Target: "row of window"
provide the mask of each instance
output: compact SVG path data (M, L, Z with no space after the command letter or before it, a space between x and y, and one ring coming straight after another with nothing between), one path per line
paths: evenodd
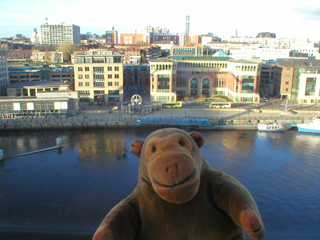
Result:
M104 67L93 67L93 71L96 72L104 72ZM78 67L78 71L83 71L84 68L84 71L90 71L89 67ZM107 71L113 71L113 67L112 66L108 66L110 67L107 67ZM119 71L119 67L117 66L115 66L114 69L114 71Z
M95 80L94 83L94 87L103 87L105 86L105 82L100 80ZM90 82L78 82L78 86L81 87L85 86L86 87L90 87ZM119 86L119 82L107 82L109 88L110 87L114 86L118 87Z
M108 95L118 95L119 97L119 90L108 90ZM79 91L79 95L82 96L89 96L90 94L90 92L88 91ZM101 90L103 91L94 91L94 94L97 95L104 95L105 93L105 91Z
M93 79L102 79L106 78L104 76L104 74L100 74L94 73L93 75ZM118 79L119 79L119 74L113 74L115 75L109 74L107 76L108 79L113 79L111 78ZM90 79L90 75L88 74L86 74L84 75L85 79ZM78 77L78 79L83 79L83 75L81 74L79 74Z

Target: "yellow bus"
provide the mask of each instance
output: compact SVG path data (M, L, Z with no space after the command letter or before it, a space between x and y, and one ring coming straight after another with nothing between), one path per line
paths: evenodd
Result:
M162 108L181 108L182 106L182 102L164 102L166 103L162 103Z
M232 106L230 102L212 102L209 104L209 108L231 108L231 106Z

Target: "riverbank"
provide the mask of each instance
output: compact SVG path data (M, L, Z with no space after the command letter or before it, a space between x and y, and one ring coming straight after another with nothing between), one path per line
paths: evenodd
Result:
M163 109L155 110L146 116L159 118L163 117L170 118L191 118L189 119L199 118L208 119L212 125L211 127L201 128L204 130L257 130L257 126L259 122L263 123L268 122L279 122L291 125L308 121L317 113L314 111L283 111L276 109L238 109L214 109L192 108L184 108L180 109ZM130 115L121 113L121 111L112 111L109 109L102 109L88 108L83 110L75 116L52 116L44 118L40 117L32 118L1 119L0 124L0 131L4 132L9 131L18 131L55 130L68 129L72 130L87 129L141 128L158 128L166 126L164 125L155 124L151 125L136 125L136 122L144 116L136 114ZM166 125L168 128L174 125Z

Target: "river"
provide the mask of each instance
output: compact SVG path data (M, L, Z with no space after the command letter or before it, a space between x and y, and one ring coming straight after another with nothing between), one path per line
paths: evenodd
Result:
M0 238L14 236L18 239L26 239L28 235L35 239L42 234L61 239L62 234L70 234L66 239L89 239L103 218L110 209L133 190L137 183L139 159L130 152L130 144L135 139L145 138L152 129L114 129L116 130L78 131L62 131L6 133L0 133L0 149L4 150L5 159L0 162ZM320 161L319 157L320 135L300 133L294 130L280 133L265 133L253 131L204 131L205 143L201 150L210 165L214 168L233 175L247 187L256 200L266 227L266 239L303 240L320 239ZM63 148L20 157L9 158L12 156L54 146L58 137L62 139Z

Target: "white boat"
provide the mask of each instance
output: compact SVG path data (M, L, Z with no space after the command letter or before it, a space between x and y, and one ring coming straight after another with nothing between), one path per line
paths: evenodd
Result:
M320 115L318 114L317 116L313 117L313 121L309 123L303 124L297 124L298 131L303 132L316 133L320 133Z
M258 131L270 132L274 132L283 131L285 130L285 128L281 123L277 123L276 122L272 123L268 123L264 124L265 123L259 123L258 126Z

